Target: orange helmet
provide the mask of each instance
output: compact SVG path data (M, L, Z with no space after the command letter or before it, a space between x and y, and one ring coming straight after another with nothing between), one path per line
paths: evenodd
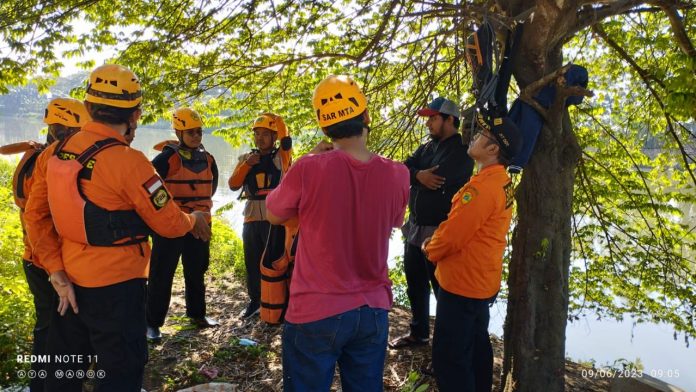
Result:
M268 129L276 133L278 132L278 121L275 115L268 113L264 113L255 119L252 126L252 130L258 128L263 128Z
M361 115L367 108L367 99L355 81L348 76L342 75L331 75L318 84L313 95L312 102L317 118L319 126L323 128Z
M70 98L55 98L49 102L45 110L43 121L46 125L58 124L72 128L80 128L86 123L92 120L82 101Z
M187 107L180 108L175 110L172 116L172 125L175 131L184 131L193 129L202 128L203 124L202 120L199 114L195 111Z
M119 65L113 64L106 64L94 69L90 75L89 83L87 89L85 102L105 105L120 108L133 108L139 105L142 100L142 93L140 83L137 76L129 69Z

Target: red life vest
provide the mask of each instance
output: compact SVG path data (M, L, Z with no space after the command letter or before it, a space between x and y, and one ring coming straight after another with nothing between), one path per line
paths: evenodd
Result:
M164 180L167 188L172 195L173 199L182 210L186 212L199 211L208 212L212 209L213 175L212 168L213 160L212 156L201 146L193 151L185 149L182 149L180 145L173 143L169 143L163 147L174 149L176 158L169 158L179 160L178 170L172 171L172 166L170 163L170 171Z
M61 154L63 147L74 134L65 138L56 148L54 154L48 161L47 174L48 198L50 210L57 232L63 237L75 242L97 246L124 246L147 241L150 229L134 210L125 210L109 211L98 206L84 197L81 190L80 177L85 175L92 169L87 166L94 156L104 149L126 144L114 138L100 140L79 154Z

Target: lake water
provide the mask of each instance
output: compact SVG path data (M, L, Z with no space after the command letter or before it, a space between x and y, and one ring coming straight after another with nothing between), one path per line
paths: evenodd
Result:
M643 364L645 373L691 392L696 392L696 348L694 344L687 348L682 337L675 341L673 337L674 330L667 325L643 324L633 327L630 321L619 322L606 320L598 321L594 317L590 316L567 325L566 356L577 361L585 361L594 360L599 365L613 364L616 360L623 359L634 361L639 357ZM237 192L232 192L227 185L227 180L231 174L237 161L237 157L248 150L248 148L235 148L226 143L222 138L208 134L202 138L207 150L216 158L220 174L218 190L214 198L215 209L232 201L235 206L222 214L240 236L243 222L241 215L243 203L237 201ZM40 119L24 119L0 117L0 145L29 140L42 141L46 138L38 133L44 126ZM162 140L175 138L172 131L145 127L139 127L132 147L142 150L148 157L152 158L158 153L151 147ZM491 310L491 332L502 337L502 327L505 315L505 304L498 301ZM400 234L396 231L389 248L390 261L404 253ZM434 299L431 299L431 311L435 311Z

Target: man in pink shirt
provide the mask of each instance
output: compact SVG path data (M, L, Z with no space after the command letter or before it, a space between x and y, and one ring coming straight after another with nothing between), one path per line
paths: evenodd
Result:
M388 243L392 228L401 227L409 191L409 173L405 166L370 152L366 145L370 119L367 109L367 100L356 83L347 76L329 76L316 87L313 98L313 106L320 126L333 143L322 142L308 155L296 161L279 185L266 199L268 219L272 224L281 224L292 217L299 217L301 235L298 244L283 337L284 391L329 391L338 361L343 391L381 391L388 330L387 313L393 303L387 265Z

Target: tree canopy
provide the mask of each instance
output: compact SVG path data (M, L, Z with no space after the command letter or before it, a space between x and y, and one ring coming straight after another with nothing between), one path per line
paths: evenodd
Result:
M114 46L120 51L111 61L131 67L141 78L145 93L145 121L155 121L177 105L192 104L206 115L206 122L234 143L248 137L250 120L258 113L270 111L284 116L302 150L322 137L311 112L311 94L316 83L331 73L352 74L368 94L373 121L370 143L375 150L394 159L404 159L423 139L425 130L414 111L438 94L471 106L471 74L464 59L464 44L473 27L485 20L493 21L499 34L524 23L510 94L512 100L541 76L550 74L569 61L587 67L595 97L569 112L558 110L557 122L548 121L539 143L554 139L563 141L539 148L522 177L524 196L551 185L536 181L547 176L568 176L570 187L562 191L571 202L545 224L550 231L569 230L571 241L559 251L555 240L536 240L535 248L520 249L519 257L559 266L559 276L567 290L551 290L550 296L567 297L563 319L573 320L589 312L598 316L670 323L685 341L696 336L696 91L696 12L692 1L501 0L497 3L426 0L355 1L157 0L124 1L72 0L59 1L13 0L1 4L0 92L31 81L45 89L60 73L63 59ZM565 154L573 162L567 174L561 169L540 170L550 150L576 147L580 154ZM532 218L544 206L518 195L520 223ZM528 276L528 284L543 293L544 285ZM508 253L512 269L516 262L514 250ZM80 98L83 86L75 86L74 95ZM528 236L521 225L514 235ZM85 70L95 66L93 61L84 62Z

